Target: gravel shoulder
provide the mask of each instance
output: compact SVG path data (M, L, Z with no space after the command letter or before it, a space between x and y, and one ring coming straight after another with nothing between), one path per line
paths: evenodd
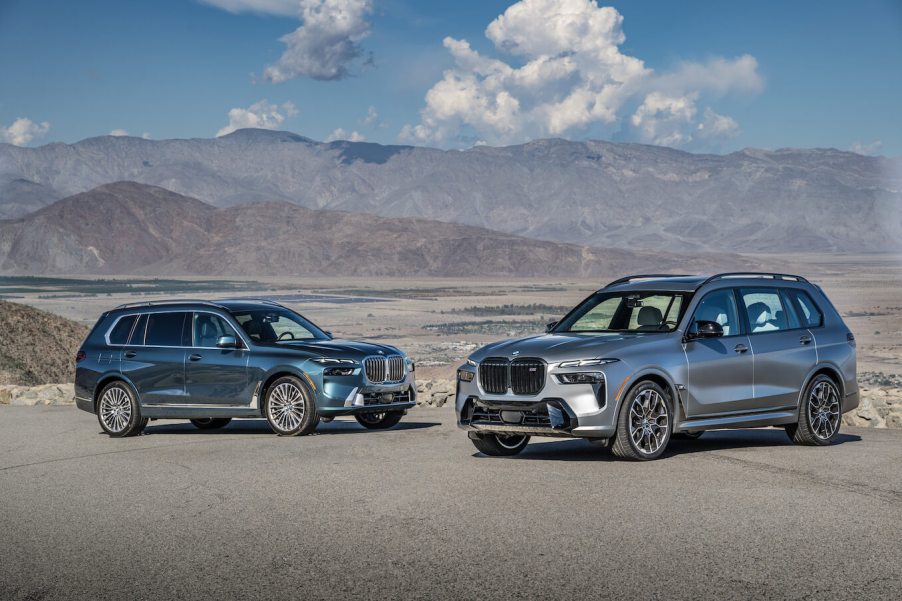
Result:
M774 429L708 433L696 442L676 442L664 460L646 464L626 463L580 440L533 443L518 459L493 459L477 455L448 408L418 408L395 430L369 433L350 421L335 421L306 438L275 438L261 420L237 421L221 432L201 432L183 422L155 422L138 439L112 440L101 434L94 417L70 407L0 407L0 599L317 598L630 598L649 599L846 598L895 599L901 587L902 431L844 427L840 444L825 449L790 446L784 432Z

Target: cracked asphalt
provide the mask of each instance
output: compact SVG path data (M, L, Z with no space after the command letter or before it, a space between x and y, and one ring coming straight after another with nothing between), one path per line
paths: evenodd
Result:
M591 598L605 599L898 599L902 590L902 432L844 428L840 444L827 448L793 447L781 429L710 432L697 441L674 441L663 460L641 464L625 462L583 441L540 439L517 458L487 458L477 454L448 409L416 409L394 430L370 433L350 420L321 425L313 437L277 438L262 420L237 421L221 432L201 432L185 422L152 422L142 437L114 441L102 434L94 417L70 407L0 407L0 599L316 599L320 598L465 599Z

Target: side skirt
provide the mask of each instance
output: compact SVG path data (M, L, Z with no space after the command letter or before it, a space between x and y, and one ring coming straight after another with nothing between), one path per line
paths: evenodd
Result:
M676 425L675 431L694 431L714 429L737 428L748 428L781 425L797 422L797 411L777 411L760 413L685 420Z
M141 412L143 417L158 419L181 419L204 418L229 418L258 417L262 416L259 408L243 406L185 405L142 405Z

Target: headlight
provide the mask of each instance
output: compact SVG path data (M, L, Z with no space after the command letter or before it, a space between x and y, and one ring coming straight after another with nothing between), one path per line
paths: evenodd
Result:
M415 372L415 362L411 359L406 357L405 360L408 372L411 373Z
M583 367L592 366L598 366L616 362L620 359L612 358L591 358L593 359L574 360L562 362L558 364L559 368Z
M605 379L603 373L599 372L574 372L570 373L561 373L555 374L556 379L562 384L595 384L604 383Z
M459 380L465 382L472 382L475 376L474 372L469 371L465 370L459 369L457 373Z
M350 359L340 359L324 357L310 359L313 361L322 365L357 365L357 361Z
M328 377L343 376L351 376L356 371L354 367L328 367L323 370L324 376Z

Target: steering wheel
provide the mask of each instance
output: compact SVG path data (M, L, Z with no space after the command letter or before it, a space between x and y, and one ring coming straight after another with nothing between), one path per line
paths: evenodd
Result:
M284 332L278 336L277 340L280 341L287 335L291 337L291 341L295 339L295 337L291 331L286 331Z

